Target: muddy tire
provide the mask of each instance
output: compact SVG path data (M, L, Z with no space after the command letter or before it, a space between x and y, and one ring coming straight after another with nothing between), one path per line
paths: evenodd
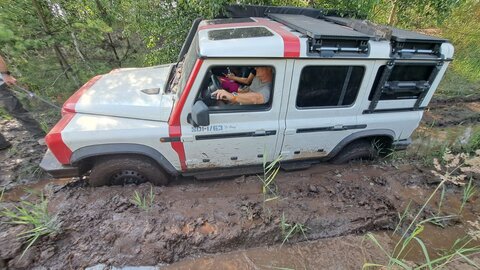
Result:
M168 182L168 177L162 169L152 160L148 158L140 156L105 156L107 157L102 157L96 160L89 177L89 184L94 187L108 185L140 184L146 182L150 182L156 185L166 185Z
M350 161L355 160L364 159L368 160L372 160L378 157L378 153L374 148L371 142L367 140L361 140L353 142L348 145L337 154L331 161L331 163L336 164L344 164Z

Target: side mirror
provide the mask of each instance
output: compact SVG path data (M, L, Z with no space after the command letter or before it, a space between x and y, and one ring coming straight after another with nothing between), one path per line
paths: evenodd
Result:
M191 118L192 123L191 124L196 127L199 126L206 126L210 125L209 116L209 111L207 106L203 101L199 100L200 101L196 101L192 109Z

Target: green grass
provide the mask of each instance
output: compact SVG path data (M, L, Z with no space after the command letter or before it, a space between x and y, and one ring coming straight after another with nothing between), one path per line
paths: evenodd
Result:
M301 233L308 242L308 239L306 235L306 232L310 229L303 224L299 223L288 223L285 217L285 213L282 213L282 215L280 225L280 226L283 239L281 246L282 245L288 241L293 236Z
M476 127L478 128L474 128L467 143L461 147L463 151L464 152L472 154L473 153L477 150L480 149L480 127Z
M462 198L462 202L459 211L459 215L463 210L463 209L466 204L473 196L476 193L476 189L472 181L474 179L471 177L467 185L464 186Z
M146 197L145 195L141 196L137 191L135 191L133 197L130 201L136 206L140 209L144 211L149 211L152 206L153 206L155 198L155 194L153 192L153 188L151 185L149 194Z
M42 194L40 197L40 201L36 203L26 201L22 201L19 206L17 206L13 209L4 208L0 215L8 219L7 223L18 225L26 225L26 229L17 235L20 239L24 240L27 245L23 250L22 257L30 247L38 240L42 237L45 236L60 232L60 224L55 216L50 215L48 212L48 202Z
M0 108L0 119L8 120L12 120L13 119L11 115L9 114L8 113L6 110L1 107Z
M455 68L449 67L436 91L435 95L446 98L459 97L464 97L480 93L480 81L476 80L469 79L462 75L460 75L466 73L461 71L456 71L464 66L460 66L459 68Z
M267 162L267 157L266 152L263 156L263 176L258 176L262 184L262 193L264 197L264 202L272 201L279 198L278 191L278 187L275 182L278 173L280 169L280 161L282 160L282 156L278 156L275 160L270 163Z
M440 269L452 261L461 259L478 268L468 257L469 256L480 254L480 246L472 246L472 238L467 237L456 240L451 249L439 255L437 259L432 259L427 247L420 237L425 228L424 224L428 222L443 227L443 222L456 217L454 216L436 216L421 220L420 217L424 215L424 211L435 196L444 186L448 182L459 184L465 178L462 169L468 164L474 167L473 169L480 169L480 164L469 162L477 157L467 157L467 155L461 154L454 155L447 149L443 157L443 162L434 161L435 167L434 175L442 180L441 181L427 199L409 223L407 227L394 247L393 250L389 251L381 245L372 233L368 233L365 237L377 246L389 261L386 265L370 262L364 264L363 269L379 268L396 269ZM414 267L411 266L403 259L408 253L407 247L411 247L412 243L417 244L421 249L425 261L418 266ZM399 217L399 222L394 232L397 232L403 222L409 214L410 204L406 209ZM464 199L472 192L472 188L467 184Z

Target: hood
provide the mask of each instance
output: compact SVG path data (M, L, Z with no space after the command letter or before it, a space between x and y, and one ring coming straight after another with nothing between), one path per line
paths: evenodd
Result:
M134 118L162 121L168 121L174 102L174 95L170 94L165 94L165 88L172 64L144 68L136 68L118 69L104 75L98 76L93 79L86 84L65 103L63 110L83 113Z

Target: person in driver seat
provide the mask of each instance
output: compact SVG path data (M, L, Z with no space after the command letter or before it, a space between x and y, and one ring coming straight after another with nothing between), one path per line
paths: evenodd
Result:
M271 92L273 76L273 71L271 67L255 67L256 75L253 79L251 83L247 88L241 90L240 89L238 93L236 92L231 93L223 89L219 89L214 92L213 93L217 100L226 100L233 104L238 104L242 105L251 104L265 104L269 101Z

